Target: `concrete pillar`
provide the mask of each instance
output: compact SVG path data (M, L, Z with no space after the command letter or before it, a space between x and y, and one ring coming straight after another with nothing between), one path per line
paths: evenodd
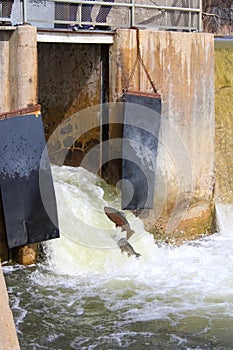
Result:
M29 25L17 26L14 30L0 30L0 78L0 113L26 107L30 104L36 104L37 102L37 54L37 28Z
M177 243L181 243L185 240L195 238L212 231L213 227L214 155L214 44L213 35L200 33L161 32L150 30L139 30L140 49L143 61L154 84L162 97L162 114L159 141L154 198L154 208L147 213L143 219L147 229L164 239ZM123 89L127 87L127 83L135 62L137 51L136 30L131 29L119 29L116 34L114 43L111 50L111 68L110 93L112 101L116 101ZM153 89L142 66L138 65L130 83L129 90L151 93ZM110 135L116 132L111 128ZM114 159L114 149L111 155Z
M10 90L10 110L13 110L26 107L31 104L37 104L37 33L37 28L29 25L24 25L17 27L10 39L9 48L9 53L10 69L9 76L10 82L9 86Z
M4 112L9 110L10 102L10 94L9 73L9 42L12 31L0 31L0 84L0 113Z

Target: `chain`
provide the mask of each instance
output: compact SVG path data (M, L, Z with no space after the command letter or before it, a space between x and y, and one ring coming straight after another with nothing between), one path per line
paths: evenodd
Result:
M137 28L133 28L131 29L136 29L137 48L137 55L134 63L133 68L130 75L125 89L124 90L124 91L128 91L129 86L131 82L136 69L137 64L139 61L139 63L142 67L144 70L151 85L153 89L154 93L157 93L157 89L156 89L154 84L146 67L142 58L140 47L140 42L139 29Z

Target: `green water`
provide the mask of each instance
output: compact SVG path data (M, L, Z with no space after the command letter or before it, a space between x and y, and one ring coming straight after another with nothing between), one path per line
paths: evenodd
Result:
M193 290L191 281L189 288L183 286L181 280L179 289L167 285L167 291L154 281L134 281L134 278L117 276L109 281L108 277L103 275L85 276L56 276L41 265L28 268L15 268L5 270L10 298L18 333L21 349L117 349L121 348L138 349L232 349L233 339L232 331L233 327L233 309L232 305L233 293L228 290L225 297L223 293L204 293L199 290Z

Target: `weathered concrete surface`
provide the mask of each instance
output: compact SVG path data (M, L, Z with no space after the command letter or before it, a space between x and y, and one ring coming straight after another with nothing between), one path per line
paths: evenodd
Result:
M82 114L87 108L101 103L101 45L77 44L48 44L38 43L38 52L39 82L38 90L39 102L42 106L42 113L44 122L46 126L46 135L48 139L56 129L57 135L52 142L50 139L49 146L50 156L52 161L57 164L63 164L64 158L66 164L73 165L80 165L83 159L91 147L94 146L100 142L100 127L94 127L93 129L91 124L87 125L86 121L83 123L78 113Z
M10 57L10 75L9 73L10 81L10 110L18 109L19 108L23 108L30 104L37 104L37 36L37 28L29 25L25 25L23 26L19 26L13 34L10 40L10 46L9 51Z
M0 112L8 111L8 110L10 103L10 98L9 77L9 41L12 34L12 31L0 31L0 78L1 76L0 83Z
M215 110L216 120L215 141L216 159L215 163L216 169L216 201L222 203L233 203L233 102L232 98L233 94L233 72L232 68L233 64L233 46L232 48L220 49L215 49Z
M1 56L0 69L1 76L0 83L0 112L4 112L26 107L30 104L37 104L37 52L36 27L28 25L22 25L24 26L19 26L13 31L0 31L0 44Z
M6 286L2 271L1 264L0 265L0 319L0 349L3 350L20 350L20 348L17 336L14 322L12 313L9 306L9 300L6 288Z
M194 33L160 32L145 30L140 30L139 35L142 58L157 89L162 94L162 113L156 173L154 209L143 213L147 229L180 243L184 239L197 237L211 231L213 215L214 163L214 41L211 34ZM135 30L121 29L117 32L111 52L111 70L110 91L112 100L115 102L126 86L136 58L137 48ZM153 92L151 85L142 67L137 67L136 71L128 89L145 92ZM114 126L109 133L115 133ZM114 159L114 148L111 155Z

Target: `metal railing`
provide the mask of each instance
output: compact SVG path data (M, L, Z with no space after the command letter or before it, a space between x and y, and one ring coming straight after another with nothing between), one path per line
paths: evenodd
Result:
M55 28L66 28L74 24L80 27L91 26L105 27L107 25L114 29L121 27L131 27L148 28L162 30L191 31L202 31L202 0L120 0L113 2L114 0L95 1L91 0L14 0L10 15L6 10L6 6L12 1L0 1L0 22L8 24L9 20L15 25L25 23L30 23L40 28L54 29Z

